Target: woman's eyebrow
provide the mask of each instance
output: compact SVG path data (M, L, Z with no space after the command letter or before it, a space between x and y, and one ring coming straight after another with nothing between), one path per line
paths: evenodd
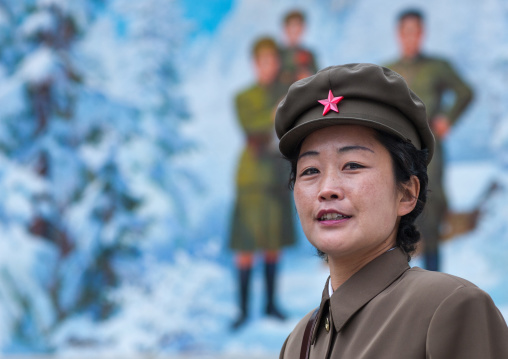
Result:
M350 151L358 150L367 151L374 153L375 153L373 150L367 147L356 145L352 145L354 146L348 146L342 147L337 150L338 153L342 153Z
M299 161L302 157L311 156L315 156L319 155L319 152L317 151L307 151L299 155L298 159Z

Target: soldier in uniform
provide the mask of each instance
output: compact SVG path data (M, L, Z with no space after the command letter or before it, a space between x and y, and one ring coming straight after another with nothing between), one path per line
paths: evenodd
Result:
M279 49L272 38L261 38L253 46L253 56L257 82L236 96L236 107L238 119L246 137L246 145L239 159L236 182L237 186L236 202L233 215L230 248L237 252L236 260L239 276L240 315L233 324L234 329L239 328L247 320L249 292L249 285L255 251L262 251L264 255L266 290L266 315L280 319L285 318L275 304L276 275L280 248L295 243L294 235L291 194L287 182L289 168L282 158L275 142L274 121L275 107L288 88L278 80L280 66Z
M308 240L328 262L330 275L323 288L320 304L297 324L282 346L279 359L366 358L386 359L403 358L478 358L487 359L508 358L508 328L503 316L489 295L467 280L451 275L410 266L408 262L420 238L420 234L414 222L424 209L427 197L427 167L433 158L434 140L424 105L400 75L389 69L371 64L349 64L325 68L314 75L292 85L276 111L275 124L280 150L291 164L291 183L294 189L294 199L301 226Z
M447 202L442 182L443 178L443 155L442 142L445 138L449 130L469 104L473 95L472 91L447 61L422 54L421 48L424 32L423 14L417 10L407 10L400 14L398 20L398 36L401 52L401 59L385 66L402 75L412 90L420 97L427 107L428 120L436 141L434 159L428 169L430 194L425 211L417 223L423 236L425 267L430 270L439 270L439 263L438 246L441 233L442 221L447 212ZM444 101L444 94L451 91L454 95L454 100L451 106L446 107Z
M281 47L281 81L289 86L296 81L314 74L317 70L315 59L313 53L301 45L301 39L305 29L305 18L303 13L295 10L288 13L284 18L284 33L286 41L286 45Z

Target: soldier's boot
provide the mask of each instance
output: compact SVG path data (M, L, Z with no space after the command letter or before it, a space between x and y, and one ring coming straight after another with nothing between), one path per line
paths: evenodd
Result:
M249 288L250 284L251 272L251 267L247 268L242 268L238 270L239 288L240 315L238 317L232 324L232 329L235 330L239 329L246 322L248 315Z
M275 286L277 271L277 262L265 262L265 270L266 292L267 297L266 310L266 314L271 317L281 320L285 320L286 316L280 312L280 310L276 307L275 302Z

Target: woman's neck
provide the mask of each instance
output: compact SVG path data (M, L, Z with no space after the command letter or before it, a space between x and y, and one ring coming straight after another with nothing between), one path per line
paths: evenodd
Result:
M328 261L330 269L330 278L333 290L336 290L352 276L371 261L394 247L396 245L390 242L385 245L375 248L367 253L363 253L356 255L339 256L339 257L328 255Z

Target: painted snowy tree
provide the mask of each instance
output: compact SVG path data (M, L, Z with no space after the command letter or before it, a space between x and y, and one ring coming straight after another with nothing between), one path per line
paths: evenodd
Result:
M17 200L24 201L26 210L22 222L16 222L12 213L6 208L2 223L7 229L16 225L16 232L2 239L15 247L22 239L27 241L26 252L17 253L11 260L2 261L3 271L2 284L7 285L2 295L10 298L14 310L3 313L7 317L1 343L9 347L25 346L45 350L47 334L73 310L77 308L76 302L71 308L66 306L62 294L64 284L61 279L68 256L76 250L77 239L70 236L63 215L73 204L86 184L85 178L86 168L77 155L77 149L81 140L80 135L74 132L76 103L83 82L72 58L74 45L93 16L92 2L72 2L49 0L34 1L2 1L2 9L10 36L3 38L2 57L5 80L3 84L0 102L4 108L0 130L0 146L8 164L1 180L3 184L18 172L25 173L25 183L40 183L40 186L27 186L19 195ZM25 266L10 266L9 262L21 255L26 258ZM21 285L20 278L30 278L31 285ZM45 264L39 260L47 252Z
M153 19L157 15L179 18L168 2L144 2L141 8L132 7L128 1L115 1L13 0L1 2L0 26L5 27L12 36L2 37L0 101L2 120L0 124L0 160L5 163L0 174L0 187L11 196L0 205L0 225L6 237L0 243L2 249L0 265L0 298L11 307L0 308L0 347L7 351L28 350L52 350L51 334L74 317L81 315L93 321L101 321L122 310L107 292L126 280L144 281L139 272L144 252L158 243L168 242L181 226L177 216L178 191L175 187L171 158L189 146L178 135L179 125L186 117L182 99L176 95L177 75L172 55L182 34L163 27L152 33L148 25L156 20L162 26L164 18ZM87 47L92 42L94 47L107 39L112 40L107 50L90 51ZM72 331L63 336L67 344L82 339ZM101 24L117 27L109 32L97 31ZM124 62L117 68L107 68L116 59ZM21 253L13 256L19 246Z
M73 94L65 88L79 81L70 64L64 56L69 49L76 30L72 17L62 11L57 2L41 1L36 3L25 1L5 1L2 8L10 35L2 39L2 63L5 68L1 102L6 111L2 113L0 145L7 164L1 180L3 185L17 173L25 173L25 191L18 191L18 200L25 204L25 213L22 221L17 221L8 207L4 212L2 225L8 228L15 228L15 232L7 231L10 235L3 238L3 245L15 247L25 240L27 244L11 258L6 252L6 260L2 262L2 284L6 285L3 296L11 299L12 310L3 313L6 318L2 341L6 345L15 343L44 349L44 335L57 320L58 312L51 289L54 285L53 271L57 262L70 251L70 243L58 218L59 204L51 183L53 147L57 148L66 141L55 141L51 133L55 122L69 117ZM36 260L43 255L45 250L48 254L44 266ZM24 266L11 265L20 257L25 258ZM30 285L21 285L20 278L30 279ZM29 182L39 183L39 187L28 186Z
M111 96L134 107L137 111L135 137L131 132L125 148L131 160L124 167L128 171L133 185L151 199L150 215L157 225L152 228L148 238L159 237L160 242L181 233L185 223L182 193L178 184L182 181L194 181L194 176L188 174L181 168L175 168L172 159L190 148L190 143L178 133L182 123L187 117L187 111L182 96L179 91L178 61L182 61L179 50L186 36L186 26L182 19L177 1L149 0L138 2L123 0L112 1L109 17L116 29L114 39L105 39L100 26L96 27L97 35L89 38L95 51L100 51L101 62L104 66L100 72L102 79L95 84ZM160 211L153 207L155 203L162 207ZM97 46L97 41L101 42L103 46ZM158 226L166 222L163 228ZM168 217L169 210L173 215Z
M213 346L213 340L205 333L214 331L217 321L207 314L207 309L214 305L213 296L199 296L200 290L212 281L220 282L226 274L219 264L204 261L197 264L187 253L192 252L185 230L186 202L183 198L182 182L197 182L194 177L173 161L184 155L191 145L179 135L179 128L187 116L180 93L177 70L180 44L185 37L185 26L178 11L178 1L152 0L137 2L119 0L111 3L109 10L88 33L88 39L82 48L89 58L89 73L85 76L95 88L100 88L109 97L132 106L138 111L134 123L114 126L126 130L128 134L122 141L117 164L130 180L125 184L142 198L137 219L151 224L142 228L143 241L138 261L123 262L119 265L126 274L117 289L111 293L120 305L114 316L102 323L95 323L87 316L80 316L66 322L54 336L54 342L61 352L73 351L73 343L78 337L80 342L93 343L90 347L80 350L86 353L105 353L113 355L119 351L133 355L138 352L178 351L199 346ZM120 138L100 142L111 144L105 148L85 149L91 153L87 157L96 161L98 154L107 154ZM185 319L198 317L201 325L197 328ZM133 125L136 132L126 129ZM186 280L193 277L191 286ZM215 289L220 292L224 289L219 286ZM180 276L183 271L190 277ZM201 238L201 247L206 247Z

